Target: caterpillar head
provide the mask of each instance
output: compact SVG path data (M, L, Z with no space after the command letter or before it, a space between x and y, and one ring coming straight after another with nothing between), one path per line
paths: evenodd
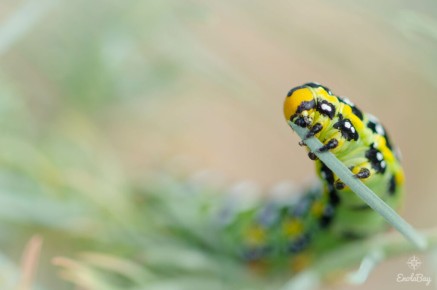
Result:
M317 106L318 96L332 95L331 91L327 88L317 83L307 83L305 84L294 88L289 91L285 100L284 105L284 115L287 121L291 121L302 127L308 127L312 122L312 115L314 111Z

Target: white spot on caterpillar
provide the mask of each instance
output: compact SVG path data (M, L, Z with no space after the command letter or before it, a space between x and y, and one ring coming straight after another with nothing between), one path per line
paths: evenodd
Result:
M386 167L386 163L387 162L383 161L380 163L381 167L381 168L385 168Z
M323 103L321 106L321 108L324 112L325 111L331 112L332 110L332 108L327 104Z
M383 161L383 157L382 153L378 152L376 156L377 160L381 161L382 159Z
M351 129L351 123L350 122L346 122L345 121L344 126L349 129L350 127Z
M354 127L350 127L352 128L350 129L352 133L355 133L356 131Z
M385 133L385 132L383 128L380 124L377 124L375 130L376 128L376 132L380 135L384 135Z

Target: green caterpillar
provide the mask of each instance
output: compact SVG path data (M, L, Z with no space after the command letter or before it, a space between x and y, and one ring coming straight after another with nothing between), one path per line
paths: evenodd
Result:
M325 252L348 241L365 238L387 229L388 224L353 192L326 166L312 152L308 152L309 157L315 161L317 173L320 179L320 186L309 190L296 202L288 203L272 201L263 206L237 214L234 222L227 225L227 242L235 254L251 264L265 268L282 270L288 269L294 272L300 271ZM391 142L384 128L374 116L364 113L347 99L336 96L326 87L316 83L308 83L291 89L284 102L284 111L285 119L310 130L306 138L315 136L324 144L320 151L330 151L351 170L355 177L360 179L382 199L391 206L398 209L403 197L404 174L398 157L394 152ZM300 145L306 145L304 139Z

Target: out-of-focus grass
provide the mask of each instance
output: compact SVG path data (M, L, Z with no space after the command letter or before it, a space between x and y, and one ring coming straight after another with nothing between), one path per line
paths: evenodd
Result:
M146 192L166 194L185 191L174 162L165 169L175 176L164 182L156 182L165 162L175 156L187 153L190 169L207 166L224 171L233 178L257 179L264 185L288 178L302 180L313 168L299 149L289 144L289 131L281 115L282 97L290 87L306 81L321 81L340 94L347 93L357 103L381 117L403 150L408 178L408 201L405 215L421 226L435 225L435 218L428 216L436 199L431 194L436 173L433 167L437 158L420 149L419 136L430 143L437 142L434 132L436 86L434 79L437 58L435 50L436 18L430 13L436 6L429 1L419 5L377 2L360 5L338 0L328 5L321 1L268 3L260 1L221 2L206 4L199 1L80 1L48 1L38 5L36 1L5 1L1 3L0 24L17 32L0 51L0 236L2 288L8 289L20 278L19 262L22 250L31 236L38 233L45 238L37 279L43 289L69 289L68 285L56 276L58 269L50 264L53 257L78 257L76 261L58 258L54 262L76 271L62 273L66 278L83 281L95 289L115 289L127 281L136 287L152 276L141 265L155 253L155 261L173 261L178 253L165 256L165 251L178 245L163 245L154 240L156 229L177 219L199 224L197 216L190 216L189 205L180 208L179 216L155 220L154 209L146 200ZM216 256L199 256L196 270L216 266L211 260ZM112 277L87 267L94 264L98 267L114 267ZM185 281L200 287L209 281L206 274L199 272L204 281ZM180 253L180 261L190 255L189 246L186 253ZM84 251L100 253L79 254Z

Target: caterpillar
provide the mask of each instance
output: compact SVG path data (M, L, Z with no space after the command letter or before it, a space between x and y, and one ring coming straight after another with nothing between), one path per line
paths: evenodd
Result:
M324 164L318 159L314 153L309 151L307 156L315 162L316 171L320 181L320 185L306 191L297 202L289 203L270 202L248 212L243 212L237 217L237 221L229 226L230 237L228 243L234 245L234 252L251 264L269 265L271 269L290 269L297 272L309 265L316 258L334 247L354 240L366 238L387 229L388 225L380 215L376 213L352 191ZM377 194L381 199L394 208L399 209L403 197L404 173L387 132L377 118L370 114L364 113L348 99L334 95L330 89L317 83L312 82L290 89L284 103L284 115L286 120L308 129L308 135L299 144L304 146L306 138L317 137L323 144L319 152L330 151L350 169L352 173Z
M286 279L309 266L323 264L336 258L335 253L342 252L345 245L368 238L387 229L388 225L381 216L370 208L327 167L317 158L317 154L308 150L308 156L314 161L318 180L309 188L292 193L301 193L299 197L287 195L280 198L268 197L253 204L245 200L238 202L245 191L244 186L237 186L226 189L209 185L198 179L206 172L185 180L171 174L159 174L151 181L134 189L132 203L123 203L122 209L133 210L127 217L142 217L140 222L120 223L118 205L112 215L103 210L104 218L98 228L105 248L113 243L115 253L125 252L126 258L136 258L127 264L125 259L117 260L98 255L97 259L84 255L77 263L70 260L59 260L66 271L66 277L82 277L81 273L100 273L87 285L83 279L77 279L77 284L90 289L237 289L278 289ZM362 181L392 207L398 209L404 196L404 173L386 130L376 118L363 112L347 99L334 95L327 87L314 83L308 83L291 89L284 101L284 115L286 121L308 129L308 135L299 143L305 147L308 138L316 137L322 144L318 151L330 151L349 168L354 176ZM336 267L333 260L333 271L318 277L303 274L300 278L329 279L337 275L342 268ZM102 267L102 260L114 266ZM227 190L230 194L227 200L222 191ZM302 166L297 163L290 163L298 169ZM135 250L128 251L134 244ZM91 217L100 212L96 210Z

